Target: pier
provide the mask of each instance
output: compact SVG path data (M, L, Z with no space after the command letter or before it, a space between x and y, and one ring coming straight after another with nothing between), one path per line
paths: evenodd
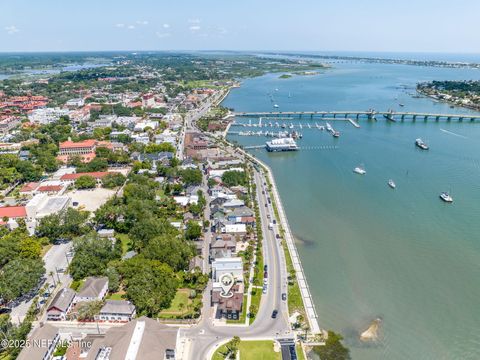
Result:
M358 119L365 118L371 120L377 120L377 116L382 117L392 122L410 120L415 121L418 119L426 121L429 120L436 120L434 121L444 120L449 121L454 120L461 121L465 120L472 121L480 120L480 115L466 114L429 113L411 112L384 111L368 110L366 111L295 111L273 112L236 112L232 114L237 117L248 117L253 118L258 117L267 118L282 118L282 120L305 119L325 119L326 117L330 120L343 118L352 120L352 118Z

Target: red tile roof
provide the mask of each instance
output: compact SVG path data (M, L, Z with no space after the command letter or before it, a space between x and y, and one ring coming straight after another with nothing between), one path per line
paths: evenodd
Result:
M36 189L39 185L39 183L37 182L30 182L26 184L18 191L23 192L30 192Z
M63 189L63 186L59 185L46 185L44 186L40 186L37 190L37 191L42 192L57 192Z
M84 175L91 176L97 179L103 178L106 175L113 172L86 172L82 173L78 173L68 174L63 175L60 179L65 181L66 180L75 180Z
M75 148L93 147L94 146L96 145L97 141L92 139L88 139L90 140L78 141L80 142L66 141L59 144L60 149Z
M12 206L8 207L0 207L0 219L4 217L13 218L26 217L26 210L25 206Z

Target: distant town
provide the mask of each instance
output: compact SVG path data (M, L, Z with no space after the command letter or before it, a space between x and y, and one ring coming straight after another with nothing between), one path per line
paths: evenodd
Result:
M247 55L206 56L166 53L92 54L87 55L64 54L58 60L52 55L26 55L22 57L0 56L0 72L6 75L0 83L0 222L0 277L1 329L7 344L41 343L45 346L3 346L0 350L3 359L123 359L127 353L131 359L225 359L252 349L270 358L303 359L310 350L328 353L330 346L347 355L338 335L320 329L274 181L268 167L225 140L230 110L219 105L232 87L240 86L241 79L273 72L278 74L307 73L325 68L315 61L276 59Z

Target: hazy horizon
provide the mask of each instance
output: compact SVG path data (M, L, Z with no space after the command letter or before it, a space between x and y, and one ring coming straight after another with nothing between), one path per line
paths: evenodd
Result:
M215 0L207 0L200 3L192 0L186 0L180 3L148 0L138 0L134 5L130 2L107 0L100 2L86 0L81 3L67 3L57 0L48 0L33 3L27 0L19 0L14 2L3 1L0 16L0 52L151 51L193 51L215 49L242 51L307 51L342 51L436 53L480 53L480 45L476 38L480 28L477 17L480 12L480 3L472 0L460 0L454 3L446 0L420 0L414 3L406 2L393 3L376 0L357 1L345 0L341 3L320 3L313 0L305 0L293 3L270 0L259 2L248 0L238 3L226 3Z

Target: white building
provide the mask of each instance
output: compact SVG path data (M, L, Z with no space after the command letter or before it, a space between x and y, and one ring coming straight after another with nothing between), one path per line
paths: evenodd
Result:
M40 219L44 217L49 215L58 213L66 210L70 203L70 198L67 196L49 196L46 194L37 194L27 203L26 208L27 218L32 219Z
M246 224L226 224L222 229L222 233L237 234L246 234Z
M84 106L85 102L83 98L75 98L67 101L65 105L72 108L76 107L76 108Z
M241 257L230 257L228 258L221 258L215 259L212 263L212 278L214 282L218 282L221 276L226 273L232 274L234 278L238 280L243 278L243 263Z
M150 140L148 134L144 133L140 134L136 134L132 135L132 139L134 142L141 143L146 145L149 144Z
M41 124L48 124L59 120L61 116L68 116L70 111L66 109L54 108L40 108L42 109L37 109L28 114L28 118L30 122Z
M130 321L134 318L136 314L136 310L134 305L128 301L122 300L107 300L104 305L100 311L99 315L96 316L96 319L102 321L115 321L126 322Z
M141 121L137 123L134 128L134 131L138 132L142 132L148 127L154 130L158 128L158 122L156 121Z
M108 277L88 277L85 281L81 289L77 295L75 299L75 303L82 302L87 302L97 300L103 300L103 299L107 293L108 289Z

